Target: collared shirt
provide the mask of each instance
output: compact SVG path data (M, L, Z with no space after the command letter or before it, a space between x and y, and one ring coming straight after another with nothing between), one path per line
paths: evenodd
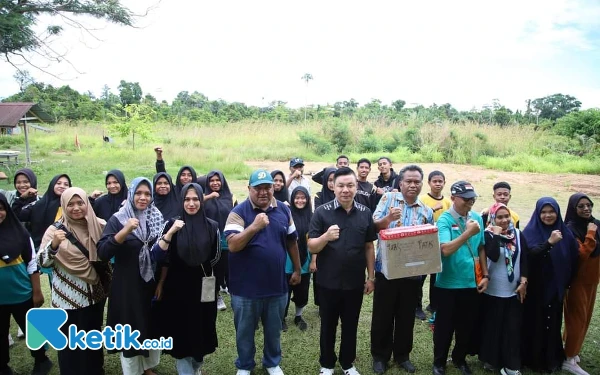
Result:
M484 234L484 227L481 215L471 210L466 217L460 216L457 221L452 214L458 215L452 207L441 215L437 223L440 244L451 242L460 236L466 227L466 222L470 219L476 220L481 228L479 233L471 237L455 252L449 256L442 256L442 272L437 274L435 286L440 288L455 289L472 288L476 287L473 255L478 258L478 253L479 247L485 245Z
M384 194L378 204L373 216L374 221L380 220L389 214L390 210L394 207L401 207L401 216L399 220L391 222L387 228L393 228L403 226L411 226L427 224L434 224L433 211L426 205L418 199L412 204L408 204L404 199L402 193L398 192L389 192ZM378 242L377 253L375 267L375 272L381 272L382 265L381 260L381 242ZM422 278L420 276L415 278Z
M363 205L354 201L352 207L349 212L341 206L338 200L334 200L326 203L317 208L312 218L308 238L317 238L327 231L330 226L336 224L340 230L340 238L335 241L329 241L318 255L317 260L318 277L317 284L325 288L339 290L352 290L364 287L365 279L366 260L365 247L367 243L374 241L377 237L370 209Z
M427 193L420 196L419 198L423 203L432 208L441 203L442 207L433 213L434 221L437 222L442 213L449 209L452 205L452 201L448 198L443 196L440 198L434 198L431 194Z
M248 298L264 298L278 296L288 293L287 279L285 273L285 264L287 252L287 243L288 239L297 240L297 234L290 210L285 204L280 204L274 198L269 206L265 211L255 205L248 199L232 209L228 217L224 230L225 236L241 232L247 227L252 224L258 214L264 213L268 216L269 224L254 235L242 251L236 252L229 252L229 267L230 271L229 290L232 294Z

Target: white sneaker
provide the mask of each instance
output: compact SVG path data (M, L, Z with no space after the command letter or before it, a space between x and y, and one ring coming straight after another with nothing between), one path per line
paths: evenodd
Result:
M580 363L580 359L579 355L576 355L574 358L577 363Z
M236 375L251 375L251 371L247 370L238 369L236 373Z
M223 311L227 308L225 303L222 297L219 295L217 299L217 308L219 311Z
M21 329L22 328L18 327L17 338L19 338L20 339L25 337L25 335Z
M269 375L284 375L284 373L280 367L281 366L277 366L275 367L271 367L266 369Z
M10 333L8 335L8 339L9 347L14 345L14 341Z
M505 368L502 368L500 371L502 375L522 375L520 371L518 370L513 370Z
M333 375L334 373L334 369L325 368L321 368L319 374L322 375Z
M584 370L577 364L576 359L575 357L571 357L566 360L565 360L562 365L562 369L572 374L579 375L589 375L589 373Z
M343 370L345 375L360 375L360 374L354 366L346 370Z

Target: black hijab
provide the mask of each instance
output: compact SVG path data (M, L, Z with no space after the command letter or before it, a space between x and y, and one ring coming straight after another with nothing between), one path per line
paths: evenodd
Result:
M181 209L181 203L179 200L179 195L176 191L177 188L173 185L170 175L165 172L160 172L155 174L153 178L153 184L155 191L153 192L154 198L154 204L159 210L162 214L166 222L167 221L178 215ZM159 195L156 191L156 185L158 181L163 176L169 183L171 187L169 193L166 195Z
M281 175L283 179L283 186L281 190L279 191L274 191L274 198L280 201L289 203L289 194L288 187L287 187L285 174L280 170L275 170L271 172L272 179L273 177L274 179L277 174Z
M559 300L563 298L565 289L569 286L572 279L576 273L578 261L578 244L574 236L564 223L560 212L560 208L556 200L551 197L542 197L536 203L536 207L529 222L522 233L529 247L533 247L546 242L554 230L560 230L563 237L560 241L553 245L550 254L552 269L547 268L543 270L554 280ZM543 223L540 216L542 209L546 206L551 206L557 214L556 221L551 227Z
M73 186L70 177L66 174L61 174L53 177L49 184L44 196L39 200L38 200L32 208L31 222L31 236L36 247L39 247L42 238L47 228L55 222L58 211L60 207L60 196L54 192L54 188L57 182L60 178L64 177L68 180L69 186Z
M29 262L31 254L29 235L25 228L19 220L8 203L8 201L4 194L0 193L0 206L2 206L6 212L6 217L0 224L0 238L2 239L0 242L0 259L6 264L11 262L22 254L29 254L29 259L22 259L28 263Z
M591 222L595 223L600 229L600 221L591 216L589 219L585 219L577 215L577 209L576 207L581 199L588 199L593 206L592 200L586 195L582 193L574 193L569 199L568 205L565 217L565 223L575 236L578 239L583 243L585 241L585 237L587 233L587 225ZM596 249L591 253L590 257L598 257L600 254L600 236L597 229L595 236L596 242Z
M27 168L23 168L16 171L13 180L13 184L16 190L16 182L18 175L22 175L26 176L30 183L30 187L37 189L37 177L33 171L31 169ZM16 194L18 198L19 196L20 198L21 193L17 190Z
M310 223L312 216L312 207L310 194L304 186L297 186L292 192L290 202L290 208L295 226L298 234L298 244L300 259L300 264L304 265L308 257L307 236L309 231ZM300 209L295 206L294 199L299 192L303 192L306 197L307 202L304 208Z
M218 192L220 197L207 200L204 204L204 211L206 212L206 216L211 219L216 221L219 225L219 229L222 233L229 214L233 207L233 196L226 180L221 171L213 170L206 175L206 179L204 189L208 194L212 193L210 186L210 179L217 175L221 182L221 187Z
M217 237L218 229L218 222L207 218L203 202L204 193L202 187L196 183L189 183L184 185L181 192L180 209L181 217L185 224L181 230L177 234L177 255L189 266L199 266L209 260L210 257L218 245ZM196 192L200 201L200 209L196 214L192 215L187 214L184 208L184 201L186 193L190 189L194 189Z
M326 203L334 200L335 196L334 191L329 189L328 186L328 179L331 174L335 173L337 169L335 168L327 168L323 174L322 188L321 193L321 204L325 204Z
M192 176L192 182L196 182L197 180L197 176L196 172L194 168L188 165L185 165L180 168L176 178L175 184L176 186L176 194L179 195L179 194L182 190L183 185L180 181L181 174L187 169L188 170L189 170Z
M120 191L116 194L109 193L98 198L94 203L94 209L96 216L108 221L112 215L118 211L125 200L127 200L128 194L128 190L124 174L119 170L115 169L108 172L105 179L105 185L106 185L109 177L112 176L117 180L120 186Z

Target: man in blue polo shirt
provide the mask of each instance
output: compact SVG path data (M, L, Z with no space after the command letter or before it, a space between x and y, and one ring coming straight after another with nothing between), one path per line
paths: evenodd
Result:
M235 364L238 370L236 375L249 375L255 366L254 356L256 349L254 340L256 327L260 318L264 329L264 346L262 363L270 375L284 375L280 367L281 355L280 336L288 294L287 278L285 272L286 252L290 255L294 268L290 282L293 286L300 282L300 263L297 242L297 234L290 210L286 205L274 199L273 180L270 173L262 168L252 173L248 185L249 198L232 209L225 226L225 234L229 248L229 257L230 279L229 287L236 331L236 343L238 355Z
M442 272L438 273L435 284L438 303L433 339L434 343L434 352L433 375L445 375L445 368L453 334L455 338L455 343L452 355L452 361L463 375L471 375L472 372L465 360L469 348L472 331L477 317L478 301L478 293L484 292L488 284L487 264L484 246L484 228L481 216L472 210L477 196L473 187L468 181L457 181L451 187L452 207L443 213L437 221L438 231L442 257ZM478 256L484 275L483 280L477 286L474 269Z

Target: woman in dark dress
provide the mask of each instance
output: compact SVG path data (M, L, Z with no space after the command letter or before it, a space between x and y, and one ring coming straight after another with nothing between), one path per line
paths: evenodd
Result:
M223 291L228 291L227 287L229 278L228 255L228 247L226 239L223 234L226 221L231 210L237 204L225 178L221 171L213 170L205 176L205 182L204 191L208 193L204 197L204 209L207 217L215 221L219 224L219 230L221 234L220 243L222 252L225 251L215 268L215 272L217 280L217 285ZM226 306L223 299L219 294L216 307L220 310L225 310Z
M0 190L0 192L4 192L10 208L12 206L15 200L20 199L24 200L25 205L33 202L39 199L37 192L37 178L34 172L28 168L23 168L16 171L14 176L13 183L15 190L9 191Z
M60 207L60 197L65 190L71 186L71 180L69 176L65 174L61 174L53 177L49 184L44 196L39 200L33 203L27 204L27 200L23 199L16 199L13 205L13 209L21 221L30 223L30 233L36 249L38 249L42 238L47 228L62 216L62 211Z
M105 179L105 184L108 193L98 198L94 202L93 208L97 217L108 221L112 215L118 211L123 203L127 198L127 187L124 175L120 170L115 169L108 172Z
M521 363L520 343L521 343L523 304L527 291L527 260L528 248L522 232L513 225L510 211L507 206L501 203L495 203L488 211L488 223L484 234L485 238L485 250L487 257L489 280L488 287L482 295L482 322L481 331L477 330L480 336L479 359L490 367L500 371L502 375L520 375Z
M152 201L152 184L147 178L139 177L132 181L127 200L124 206L110 218L97 245L98 256L102 259L115 258L112 283L109 299L107 326L114 327L118 324L129 324L132 330L140 331L139 342L152 338L151 307L156 285L154 278L152 259L150 249L160 236L163 225L163 217ZM121 362L124 375L154 374L152 368L158 365L160 358L160 350L140 350L130 349L121 351Z
M174 346L168 353L176 359L178 375L193 375L199 373L205 355L214 352L217 346L216 321L217 308L216 303L217 290L213 279L212 288L208 299L203 302L203 288L209 287L207 278L213 276L213 268L220 258L220 238L219 223L207 217L203 204L203 190L196 182L184 186L182 190L181 219L168 224L163 231L163 235L154 247L154 251L168 251L169 272L165 281L162 296L160 324L162 327L160 331L164 336L173 338Z
M285 174L280 170L275 170L271 172L274 183L273 185L274 189L274 198L280 201L284 202L289 203L289 192L287 187Z
M172 182L171 176L164 172L155 173L153 180L155 190L154 193L154 204L162 214L166 221L173 218L179 214L179 194L176 187Z
M524 305L524 325L522 333L522 361L523 365L535 371L548 372L559 370L565 358L561 334L562 324L563 300L566 290L569 286L576 272L578 256L578 245L575 238L563 222L558 204L554 198L544 197L537 201L535 210L523 233L529 248L528 268L529 272L527 296Z

